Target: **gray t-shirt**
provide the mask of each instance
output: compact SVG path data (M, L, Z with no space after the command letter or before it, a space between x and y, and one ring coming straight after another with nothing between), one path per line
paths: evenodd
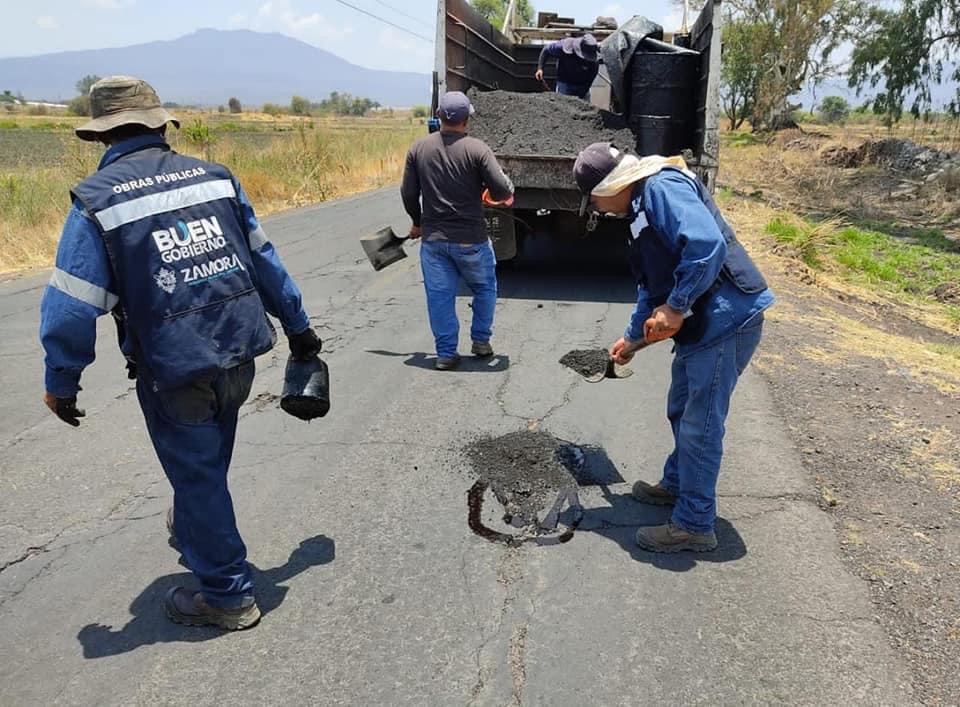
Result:
M481 196L484 187L489 188L492 198L498 201L507 199L513 192L513 185L501 169L489 147L482 141L464 134L440 131L417 140L410 149L407 155L401 190L401 195L405 209L415 225L421 226L423 238L427 240L445 240L461 243L478 243L487 240Z

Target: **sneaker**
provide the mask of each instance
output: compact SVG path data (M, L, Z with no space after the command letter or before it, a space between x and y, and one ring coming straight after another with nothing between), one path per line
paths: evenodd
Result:
M641 548L653 552L670 553L684 551L703 552L715 550L717 546L717 538L713 531L701 534L691 533L676 526L671 521L663 525L642 527L636 532L636 542Z
M473 356L480 358L484 358L493 356L494 350L489 342L478 342L474 341L472 344L471 352Z
M438 370L445 371L454 370L460 364L461 358L458 354L451 357L438 357L435 363L435 369Z
M677 499L676 493L662 487L658 484L653 485L639 479L632 487L632 497L639 502L653 505L664 506L671 506L675 504Z
M191 595L184 587L175 587L168 592L164 600L164 607L170 620L181 625L194 626L213 626L228 630L242 630L254 627L261 619L261 613L255 601L251 598L249 604L235 609L223 609L210 606L199 591Z

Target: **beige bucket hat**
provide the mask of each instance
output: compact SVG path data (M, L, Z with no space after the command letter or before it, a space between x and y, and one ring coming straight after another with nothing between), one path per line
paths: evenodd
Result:
M169 122L179 129L180 122L163 108L156 92L146 81L129 76L111 76L98 81L91 87L89 96L91 106L92 120L76 128L75 133L81 140L96 141L101 134L120 126L130 124L144 125L149 128L158 128Z

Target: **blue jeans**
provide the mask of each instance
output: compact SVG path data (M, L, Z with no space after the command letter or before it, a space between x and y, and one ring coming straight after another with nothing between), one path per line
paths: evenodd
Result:
M174 490L174 529L178 545L186 564L199 579L204 597L210 605L225 608L237 607L253 594L253 582L246 556L246 548L237 529L231 496L227 487L227 474L233 451L239 409L249 395L254 376L254 362L250 361L236 367L221 371L215 376L172 391L154 391L148 374L138 378L137 391L151 440L164 471Z
M459 323L456 312L456 296L460 278L464 280L473 294L471 337L474 342L488 343L491 339L497 293L496 261L491 242L487 241L477 244L466 244L444 241L423 241L421 248L421 265L425 288L430 326L434 337L437 356L441 358L451 358L457 355L459 335Z
M570 84L565 82L557 81L556 86L556 91L561 94L565 95L574 96L586 100L588 99L591 87L590 85L582 85Z
M665 463L661 486L677 493L678 499L672 514L672 523L690 532L707 533L713 530L716 517L716 486L722 458L725 423L731 397L739 377L746 368L760 341L764 316L762 312L756 315L731 337L684 357L675 356L672 366L672 379L668 396L667 415L673 431L675 447Z

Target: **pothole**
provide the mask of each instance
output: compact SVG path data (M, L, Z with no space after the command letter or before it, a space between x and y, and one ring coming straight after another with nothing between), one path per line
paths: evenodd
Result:
M623 480L601 448L569 443L541 430L515 432L500 437L480 439L465 448L465 454L478 479L468 492L468 525L474 533L489 540L514 546L529 542L545 545L565 543L571 539L583 516L578 491L581 486L616 483Z

